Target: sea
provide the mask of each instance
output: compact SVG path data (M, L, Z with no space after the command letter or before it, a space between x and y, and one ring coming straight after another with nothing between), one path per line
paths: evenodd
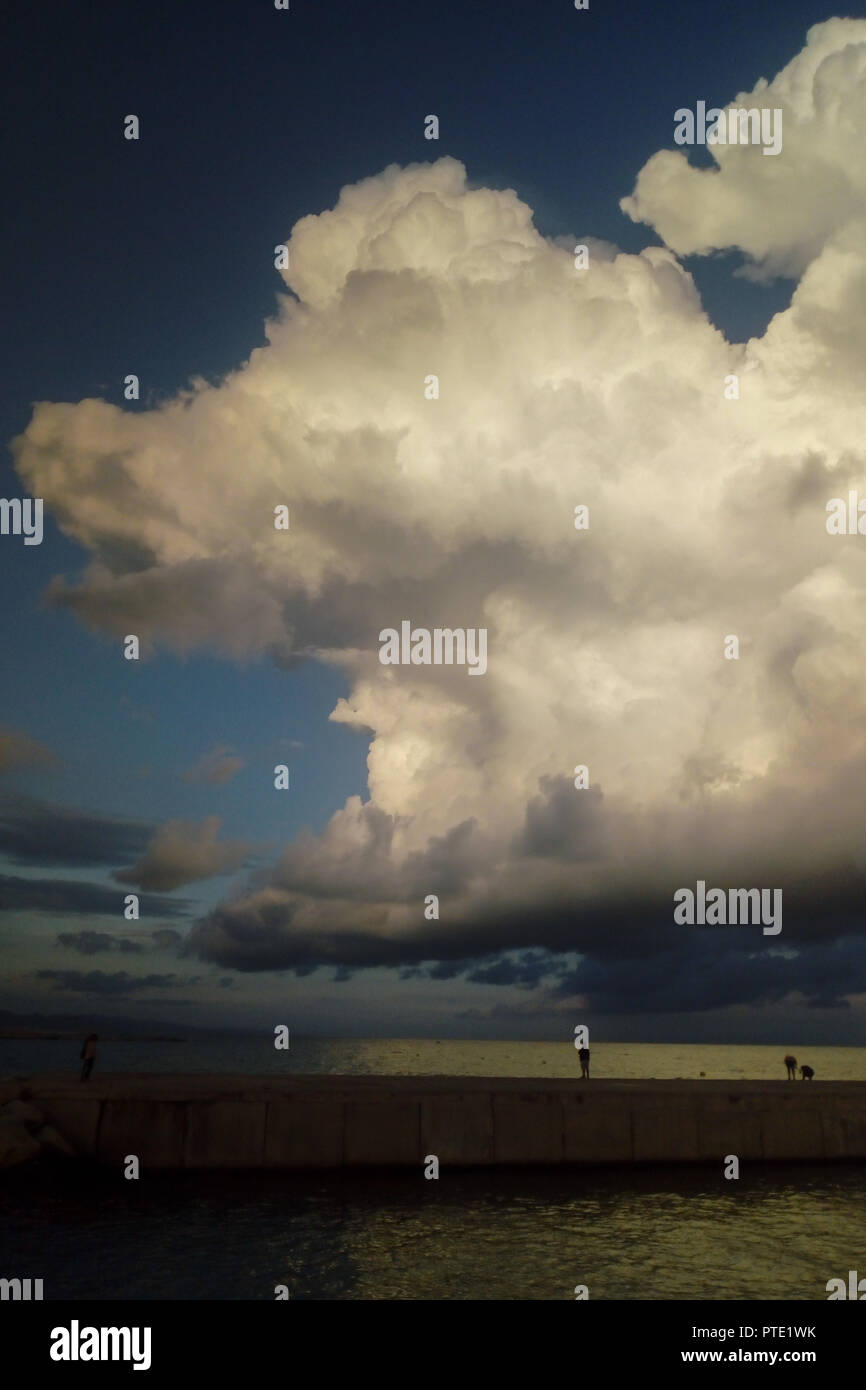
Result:
M275 1300L277 1289L302 1300L574 1300L576 1286L585 1285L592 1300L827 1300L827 1280L866 1270L866 1165L743 1165L739 1179L726 1181L720 1168L659 1166L442 1172L438 1180L425 1180L422 1173L146 1173L136 1182L99 1168L25 1165L3 1172L0 1184L0 1275L43 1278L45 1300ZM101 1042L96 1067L109 1072L279 1073L565 1077L579 1073L575 1049L562 1043L396 1039L290 1039L290 1051L277 1053L271 1039L233 1036L173 1042ZM593 1077L783 1079L786 1050L814 1068L816 1087L822 1079L866 1079L866 1049L799 1046L794 1038L789 1047L593 1043ZM0 1040L0 1076L78 1069L78 1046L68 1040Z
M192 1036L183 1041L100 1041L96 1067L103 1072L249 1074L433 1075L454 1076L566 1078L581 1074L572 1040L548 1042L411 1039L327 1039L290 1036L288 1050L276 1050L273 1034ZM795 1039L786 1047L716 1045L591 1043L591 1069L594 1076L627 1079L785 1079L784 1055L791 1051L801 1064L812 1065L817 1079L866 1080L866 1047L800 1047ZM80 1040L0 1039L0 1076L79 1070Z

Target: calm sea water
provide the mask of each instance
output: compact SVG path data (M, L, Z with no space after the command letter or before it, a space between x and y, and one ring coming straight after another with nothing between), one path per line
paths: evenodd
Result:
M688 1300L825 1300L827 1279L866 1269L865 1180L862 1168L763 1167L745 1171L737 1183L705 1169L490 1170L484 1173L442 1173L438 1182L403 1173L355 1176L149 1174L132 1183L104 1172L72 1182L46 1179L24 1166L5 1174L0 1191L0 1265L5 1273L45 1279L45 1299L273 1299L276 1284L287 1284L292 1300L571 1300L575 1284L587 1284L591 1299Z
M725 1181L720 1170L664 1167L448 1172L429 1182L420 1173L240 1174L146 1173L135 1183L103 1170L17 1168L4 1173L0 1191L0 1273L44 1278L46 1299L273 1300L276 1284L286 1284L294 1300L572 1300L575 1284L587 1284L591 1299L656 1300L826 1300L826 1280L866 1269L866 1166L745 1166L739 1181ZM98 1062L105 1070L420 1074L574 1076L577 1057L571 1044L293 1039L288 1055L257 1039L169 1044L104 1044ZM598 1044L592 1048L594 1072L610 1077L784 1078L784 1048ZM67 1043L0 1043L0 1073L76 1068L78 1050ZM798 1059L814 1066L817 1078L866 1079L866 1053L858 1048L801 1048L791 1040Z
M277 1052L272 1035L253 1037L198 1039L181 1042L101 1042L96 1071L120 1072L277 1074L284 1073L572 1077L581 1073L572 1041L540 1042L472 1041L401 1039L313 1039L290 1036L290 1050ZM636 1078L691 1078L740 1079L785 1079L784 1056L788 1050L815 1069L816 1079L866 1079L866 1048L800 1046L795 1038L787 1047L592 1043L592 1074L601 1077ZM78 1071L79 1041L0 1040L0 1075L23 1075L45 1071Z

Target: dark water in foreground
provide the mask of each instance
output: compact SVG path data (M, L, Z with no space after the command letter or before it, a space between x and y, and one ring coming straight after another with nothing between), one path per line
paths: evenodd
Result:
M745 1166L739 1181L725 1181L720 1168L642 1168L449 1172L430 1182L420 1174L145 1174L135 1183L107 1170L17 1168L0 1174L0 1276L44 1278L45 1299L274 1299L274 1285L287 1284L292 1300L571 1300L575 1285L587 1284L591 1300L826 1300L826 1282L856 1269L866 1276L866 1166ZM97 1065L103 1071L485 1075L539 1077L574 1076L579 1070L571 1039L547 1043L292 1039L290 1051L277 1053L265 1036L168 1043L103 1043ZM624 1045L592 1042L594 1076L784 1079L783 1047ZM0 1074L78 1068L77 1046L68 1042L0 1041ZM866 1079L866 1049L803 1047L795 1037L788 1046L823 1079Z
M856 1268L866 1275L866 1167L761 1167L727 1182L716 1169L493 1170L483 1173L443 1173L437 1182L418 1175L154 1174L133 1184L117 1174L94 1173L71 1185L64 1167L52 1182L36 1170L20 1168L6 1174L0 1197L0 1265L4 1274L44 1278L46 1299L273 1300L275 1284L287 1284L292 1300L571 1300L575 1284L587 1284L591 1299L658 1300L826 1300L826 1281Z

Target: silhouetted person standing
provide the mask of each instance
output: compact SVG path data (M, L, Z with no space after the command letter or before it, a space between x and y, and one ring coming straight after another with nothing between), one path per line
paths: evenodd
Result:
M590 1074L589 1070L590 1062L590 1050L586 1047L580 1048L578 1054L580 1062L582 1079L589 1079Z
M814 1071L809 1065L804 1065L800 1067L801 1079L804 1080L812 1080L814 1076Z
M787 1079L796 1079L797 1064L797 1060L793 1055L789 1054L785 1056L784 1061L787 1071Z
M82 1060L81 1077L81 1081L86 1081L90 1077L94 1064L96 1052L96 1045L98 1041L98 1035L95 1033L90 1033L86 1037L83 1043L80 1056Z

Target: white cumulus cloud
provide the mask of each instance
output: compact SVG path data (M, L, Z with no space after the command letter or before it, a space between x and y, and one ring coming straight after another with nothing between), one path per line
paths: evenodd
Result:
M368 798L351 797L322 833L287 846L275 869L196 928L192 945L221 963L261 969L321 960L394 963L531 945L610 953L614 919L640 939L642 910L665 909L685 873L796 888L807 882L862 887L862 785L866 723L863 539L827 536L825 501L865 482L866 244L864 232L866 22L835 20L811 30L804 51L753 99L785 109L783 153L717 146L717 170L690 169L682 153L661 152L648 162L625 209L655 226L665 245L632 256L593 243L589 270L576 271L569 242L542 237L514 191L472 188L456 159L387 170L343 191L334 210L301 219L289 240L288 289L261 349L216 387L199 382L153 412L129 414L103 401L39 405L16 450L21 478L93 557L81 583L56 582L53 595L88 623L114 633L137 632L154 648L318 657L343 669L351 688L330 716L370 736ZM731 345L709 320L679 255L739 246L757 267L799 276L792 303L756 341ZM418 626L487 627L488 674L473 680L461 668L381 667L377 633L406 619ZM423 897L442 894L440 921L424 921ZM574 790L572 768L588 765L591 791ZM273 529L276 505L290 506L291 530ZM575 505L589 506L590 529L574 530ZM740 660L722 658L727 635L739 636ZM724 399L728 375L740 376L740 400ZM424 398L427 375L439 376L440 399Z

